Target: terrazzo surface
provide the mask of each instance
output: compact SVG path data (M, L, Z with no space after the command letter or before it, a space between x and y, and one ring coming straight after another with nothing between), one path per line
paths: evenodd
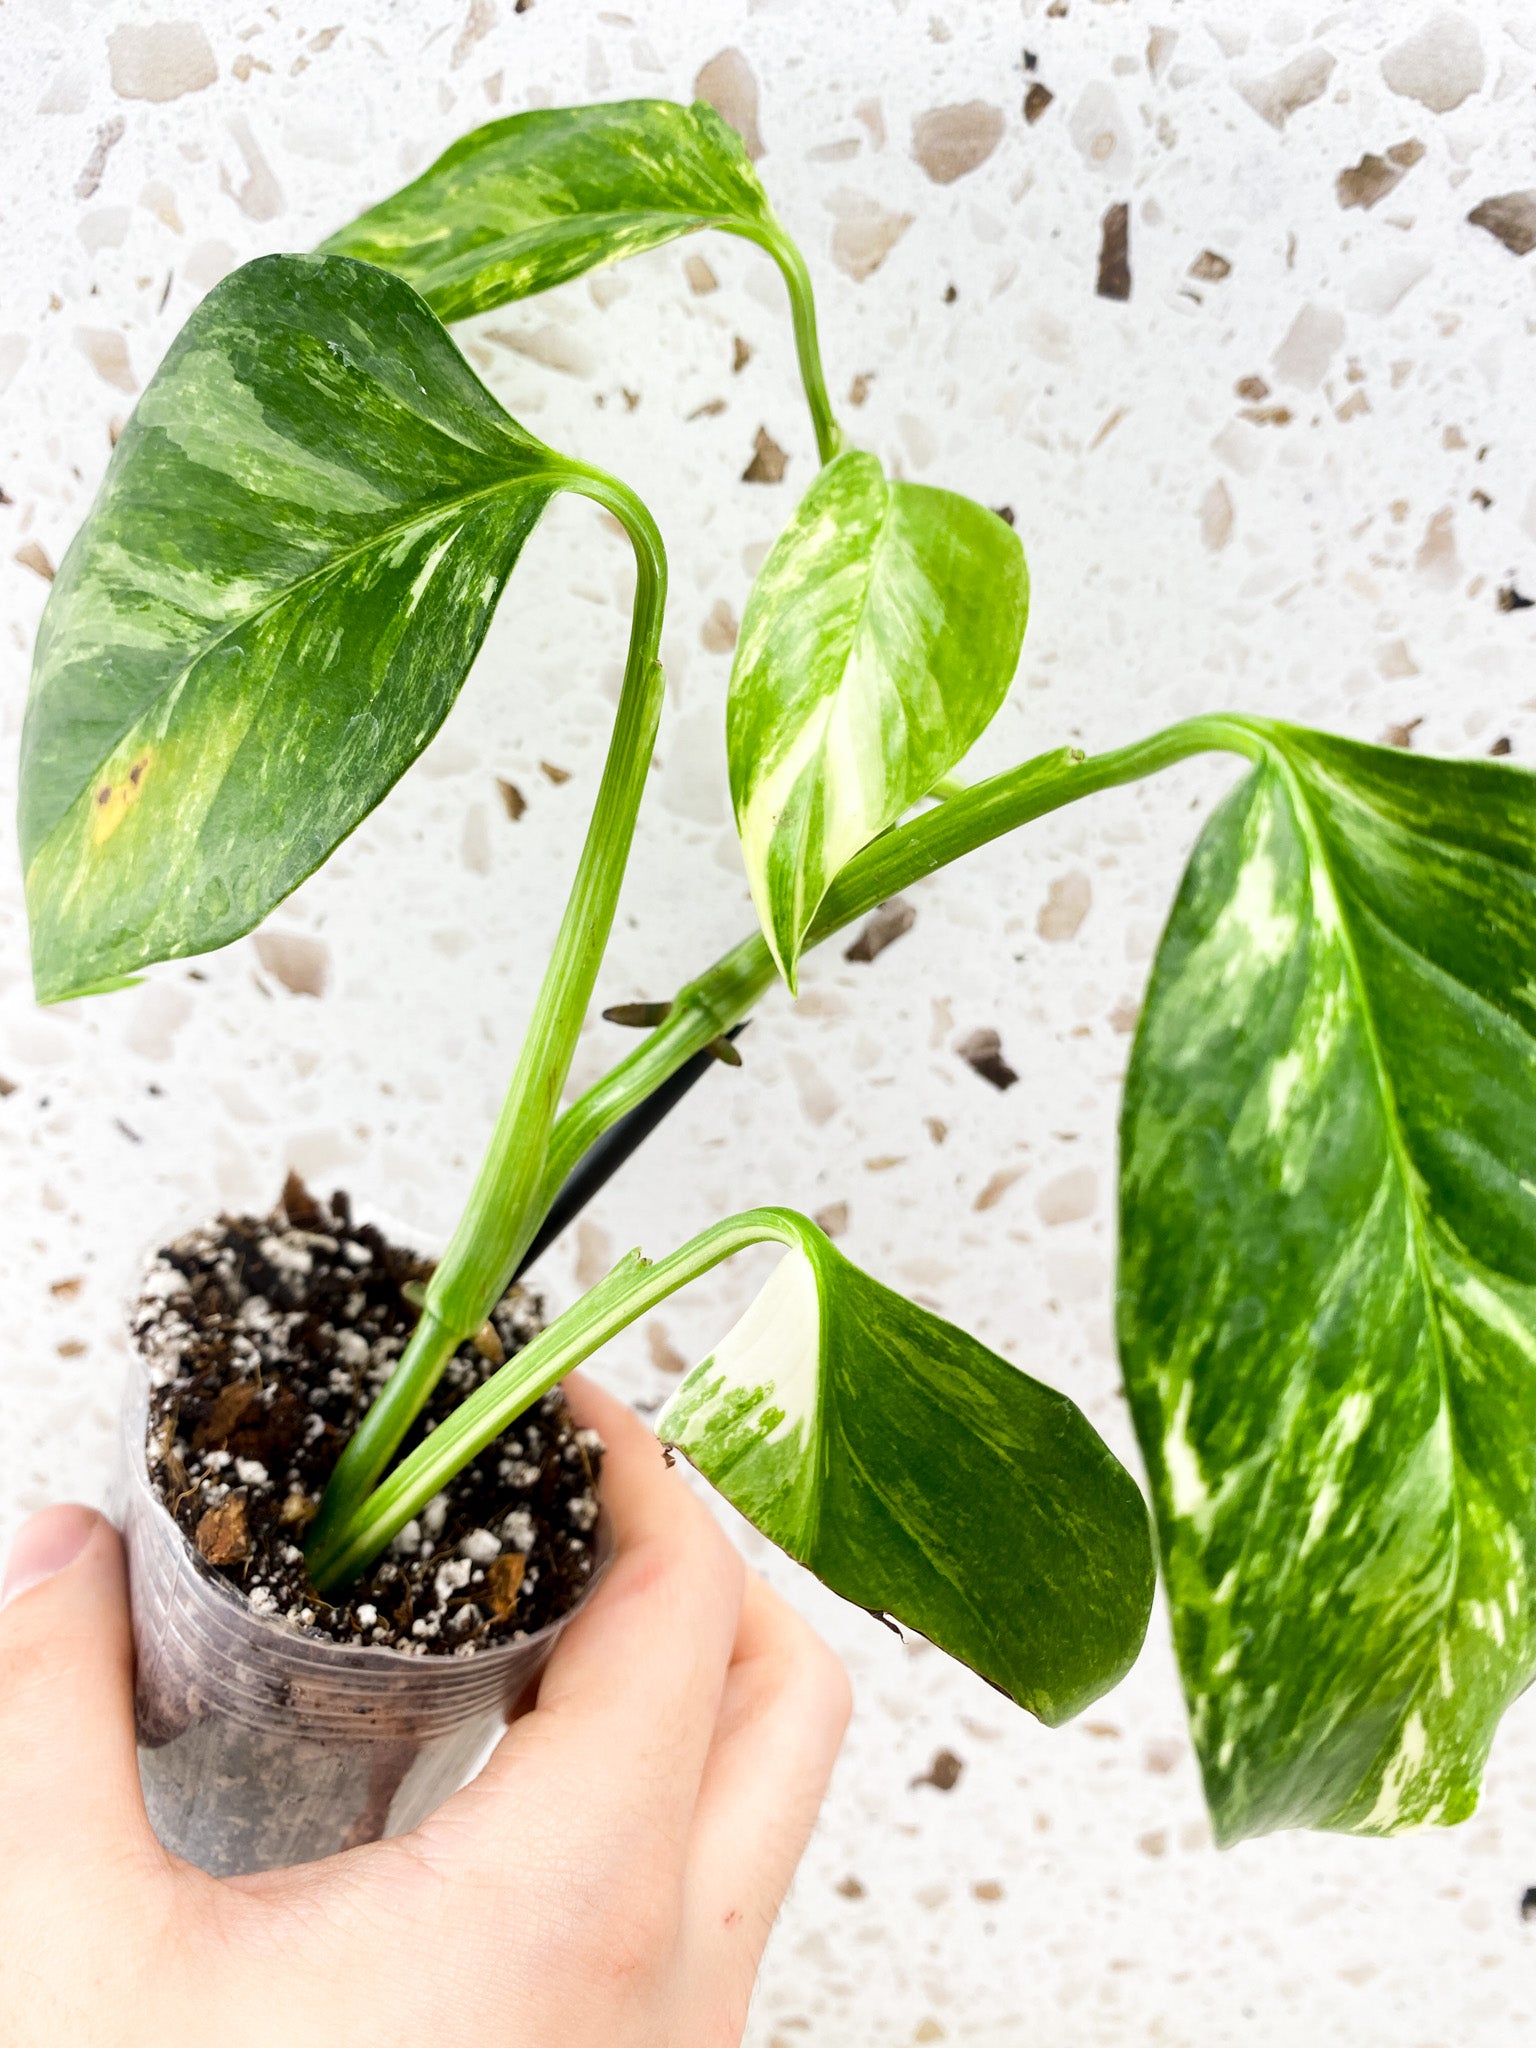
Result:
M45 580L90 501L119 423L197 297L238 261L312 243L483 119L530 106L708 88L757 127L761 173L816 277L830 383L850 435L901 474L1012 507L1032 563L1034 608L1017 685L967 774L1064 742L1106 747L1199 709L1237 707L1446 752L1536 753L1535 263L1515 208L1468 215L1536 185L1536 14L1517 0L1324 6L1001 0L473 4L31 5L0 17L7 294L0 312L0 539L5 805ZM560 502L530 545L459 705L425 758L333 861L251 939L119 995L40 1012L31 1000L14 850L0 874L0 1179L9 1334L0 1377L0 1537L47 1499L105 1492L123 1347L119 1298L145 1240L220 1205L265 1206L291 1165L431 1234L446 1231L499 1097L593 793L622 660L631 580L623 546L590 507ZM902 1645L740 1531L745 1549L836 1643L854 1674L859 1710L822 1824L772 1942L749 2034L752 2048L950 2042L985 2048L1512 2048L1536 2020L1536 1707L1517 1706L1497 1740L1481 1813L1456 1831L1387 1843L1296 1836L1211 1848L1161 1612L1132 1678L1076 1725L1048 1734L929 1648ZM845 1214L844 1250L1073 1396L1134 1463L1110 1340L1115 1112L1139 997L1183 858L1234 768L1206 759L1047 820L911 893L914 924L872 962L809 958L799 1001L768 999L744 1039L745 1067L712 1075L540 1271L557 1304L633 1243L661 1252L720 1214L762 1200ZM617 470L652 504L672 551L668 711L600 1003L663 997L750 926L724 786L722 703L733 633L752 574L814 468L779 280L754 250L719 237L684 242L458 330L490 388L544 439ZM743 1307L764 1267L739 1259L609 1351L601 1376L650 1408ZM989 1028L1019 1081L998 1093L956 1051ZM593 1017L573 1077L591 1080L629 1041ZM761 429L788 457L780 483L743 482Z

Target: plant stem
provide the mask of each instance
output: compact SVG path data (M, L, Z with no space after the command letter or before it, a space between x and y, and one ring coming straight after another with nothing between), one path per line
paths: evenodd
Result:
M741 222L721 223L764 249L777 263L788 289L800 375L814 425L820 464L825 465L841 450L843 436L831 406L821 360L813 292L808 269L797 246L778 223Z
M772 1238L792 1245L801 1232L814 1227L792 1212L760 1208L717 1223L655 1264L632 1251L599 1283L460 1404L399 1466L311 1551L308 1568L318 1591L327 1592L356 1579L415 1514L462 1468L563 1377L622 1330L682 1286L746 1246Z
M1073 749L1057 749L948 797L931 811L882 835L844 868L821 903L806 941L808 949L867 913L884 900L997 837L1090 794L1145 777L1202 751L1233 751L1257 760L1264 751L1261 722L1215 715L1188 720L1140 742L1090 758ZM776 979L772 958L760 933L753 933L678 992L667 1019L563 1114L553 1128L540 1198L546 1211L568 1174L598 1136L713 1038L743 1017Z
M310 1574L322 1591L355 1577L435 1492L565 1373L672 1291L744 1245L773 1235L790 1241L803 1220L778 1210L757 1210L714 1226L653 1267L633 1254L464 1402L376 1491L370 1492L458 1340L480 1325L572 1167L596 1137L747 1011L773 982L776 971L762 935L755 932L679 992L665 1021L546 1131L538 1155L543 1169L517 1229L509 1233L495 1207L499 1173L518 1161L520 1190L531 1185L516 1126L504 1112L477 1187L486 1239L512 1248L477 1314L448 1346L381 1457L353 1455L412 1362L409 1350L341 1459L309 1546ZM882 835L842 870L819 908L806 943L817 944L901 890L1007 832L1087 795L1142 778L1200 752L1227 749L1258 760L1266 752L1262 721L1216 715L1191 719L1137 743L1090 758L1071 748L1057 749L958 793L919 817ZM343 1492L336 1485L350 1457L355 1478ZM505 1139L514 1160L502 1160Z
M399 1363L338 1461L309 1540L318 1549L376 1483L459 1343L479 1329L502 1294L548 1206L542 1200L549 1140L569 1066L607 944L657 733L664 687L657 655L666 594L666 558L660 535L646 507L624 484L602 472L572 462L563 473L562 486L592 498L622 520L635 550L637 577L626 669L604 771L565 914L500 1115L462 1216L428 1287L420 1320Z

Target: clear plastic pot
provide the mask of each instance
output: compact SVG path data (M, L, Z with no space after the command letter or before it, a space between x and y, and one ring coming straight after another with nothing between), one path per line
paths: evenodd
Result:
M481 1650L473 1658L415 1657L379 1647L356 1647L306 1637L279 1619L255 1615L234 1587L205 1564L152 1490L145 1461L149 1379L135 1360L125 1403L118 1510L128 1556L137 1669L136 1698L141 1779L151 1821L165 1846L217 1876L298 1864L412 1828L471 1775L540 1671L569 1615L524 1640ZM611 1533L604 1517L597 1525L594 1586L611 1555Z

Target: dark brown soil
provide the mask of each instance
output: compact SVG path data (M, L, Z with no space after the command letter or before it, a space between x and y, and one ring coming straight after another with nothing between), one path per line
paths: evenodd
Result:
M443 1490L364 1578L328 1604L307 1581L301 1544L335 1460L403 1349L417 1317L411 1291L430 1276L430 1261L390 1243L370 1224L355 1224L344 1192L320 1204L291 1176L280 1206L267 1218L224 1216L161 1250L148 1270L132 1328L152 1379L146 1460L152 1483L202 1557L263 1610L305 1634L423 1654L473 1655L478 1648L532 1633L569 1610L591 1577L601 1443L592 1431L577 1431L559 1389L544 1397ZM457 1352L401 1450L407 1452L542 1326L539 1297L514 1285L480 1336Z

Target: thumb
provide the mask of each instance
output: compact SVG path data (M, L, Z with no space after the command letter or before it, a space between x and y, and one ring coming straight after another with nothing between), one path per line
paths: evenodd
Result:
M48 1508L23 1525L10 1551L0 1606L0 1859L24 1855L29 1862L53 1843L74 1859L85 1847L123 1849L152 1844L138 1779L133 1716L133 1655L123 1551L116 1531L101 1515L81 1505Z

